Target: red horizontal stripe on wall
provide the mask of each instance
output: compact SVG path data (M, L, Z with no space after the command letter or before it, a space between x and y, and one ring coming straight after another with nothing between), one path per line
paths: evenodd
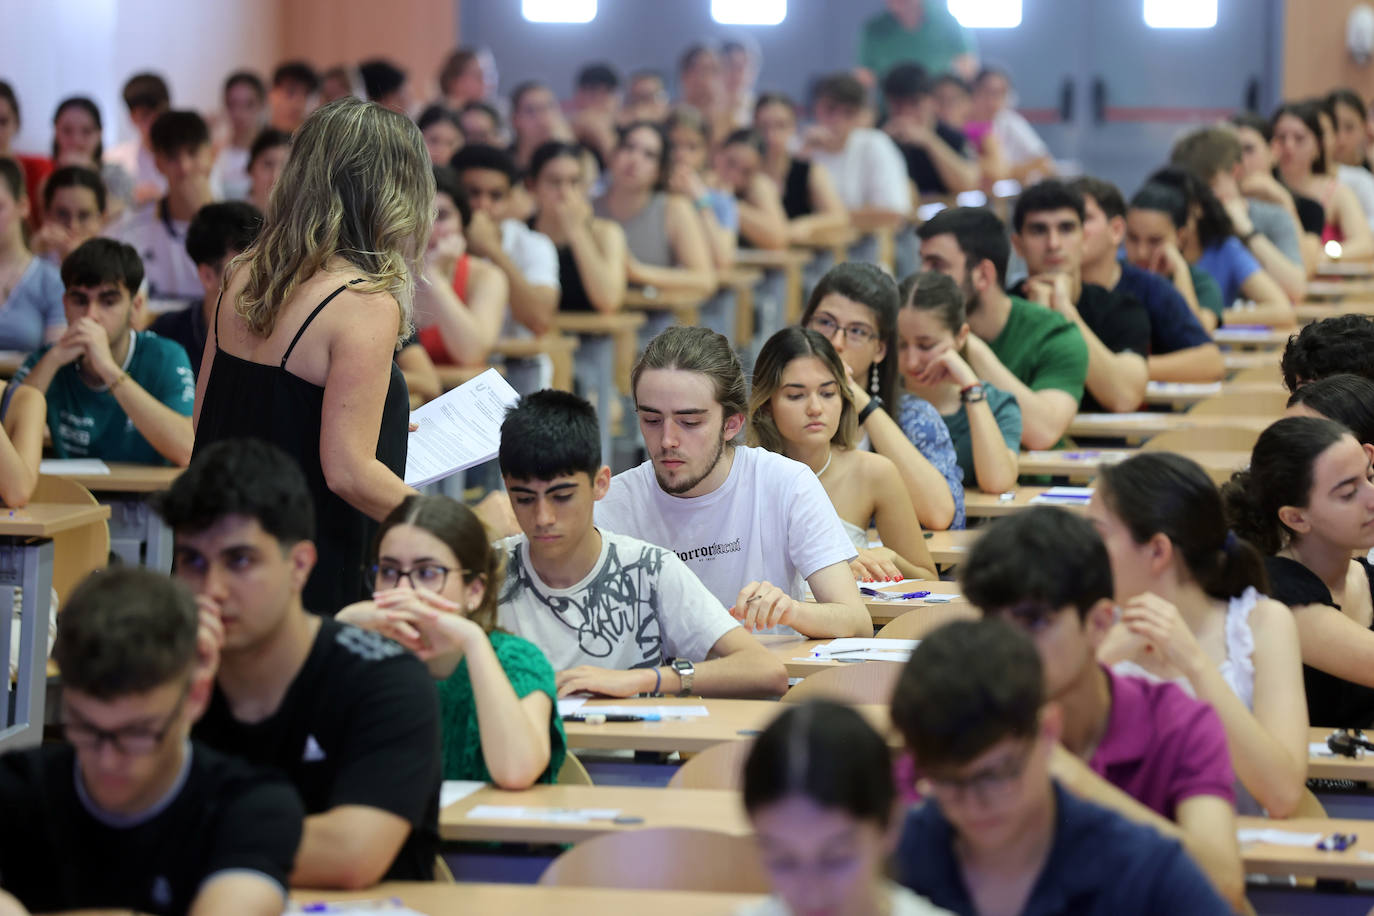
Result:
M1110 107L1106 108L1106 120L1113 122L1159 123L1200 122L1212 122L1224 120L1235 112L1236 108L1161 107Z
M1020 108L1016 110L1029 122L1042 124L1051 123L1058 123L1061 119L1059 108Z

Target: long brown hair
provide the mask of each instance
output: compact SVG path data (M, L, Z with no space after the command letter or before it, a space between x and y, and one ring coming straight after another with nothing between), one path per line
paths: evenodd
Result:
M748 444L779 453L785 453L786 442L777 428L771 407L771 399L781 386L786 367L797 359L811 356L820 360L832 374L842 405L838 427L831 440L832 445L851 449L858 438L857 412L849 388L844 364L828 339L817 331L799 327L787 327L775 333L762 347L756 361L748 411Z

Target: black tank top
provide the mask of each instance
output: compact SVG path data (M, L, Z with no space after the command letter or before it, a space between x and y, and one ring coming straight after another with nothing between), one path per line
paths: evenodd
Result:
M809 184L811 165L810 160L792 159L785 179L782 196L783 207L789 220L812 214L813 208Z
M556 246L559 262L559 276L560 288L559 311L568 312L591 312L596 310L586 292L574 254L570 246ZM527 222L528 227L535 230L535 218L531 217Z
M365 597L364 569L376 523L328 489L321 466L320 447L324 389L293 374L286 368L291 353L313 320L347 286L340 286L317 306L300 327L277 367L242 359L218 347L218 316L221 303L217 303L213 330L216 355L205 391L192 455L221 440L235 438L259 438L280 447L300 464L313 498L318 559L302 594L306 609L331 617L347 604ZM375 456L398 476L404 477L407 449L409 402L404 377L393 360Z

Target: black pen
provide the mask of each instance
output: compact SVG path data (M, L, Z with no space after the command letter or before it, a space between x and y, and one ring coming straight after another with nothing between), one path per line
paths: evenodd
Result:
M584 714L571 714L562 716L562 721L589 724L601 724L607 722L627 722L650 721L660 721L661 717L657 714L626 714L622 713L602 714L593 712Z

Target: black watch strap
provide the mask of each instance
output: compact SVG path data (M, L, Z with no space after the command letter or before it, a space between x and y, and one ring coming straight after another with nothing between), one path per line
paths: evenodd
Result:
M881 397L874 395L869 402L859 413L857 417L857 421L860 426L877 410L885 407L884 401Z

